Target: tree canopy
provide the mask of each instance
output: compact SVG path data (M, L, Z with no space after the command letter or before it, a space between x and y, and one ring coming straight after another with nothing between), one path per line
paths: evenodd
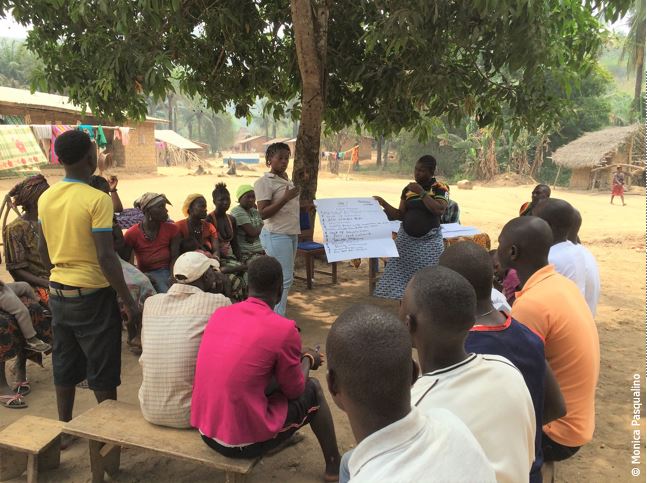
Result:
M0 12L10 9L17 21L33 26L26 43L45 62L34 86L64 91L76 102L117 119L127 117L140 118L146 114L148 95L160 100L177 86L190 97L198 95L216 112L233 103L237 116L248 116L258 97L268 98L268 107L278 118L286 114L301 119L295 164L295 180L310 199L315 195L321 122L335 130L356 123L375 134L397 133L403 128L416 130L420 138L430 137L424 118L443 116L455 125L468 115L481 126L502 127L504 111L515 129L551 124L559 115L562 100L592 67L603 38L603 28L597 17L602 11L607 19L615 19L629 8L632 0L545 0L541 1L487 0L456 2L417 0L363 0L334 2L330 0L226 0L209 4L192 0L101 0L85 1L47 0L0 0Z

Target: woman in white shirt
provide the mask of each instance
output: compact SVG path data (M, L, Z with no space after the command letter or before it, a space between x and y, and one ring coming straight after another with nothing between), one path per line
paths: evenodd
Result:
M275 307L274 311L281 315L285 316L288 294L293 281L294 263L300 229L300 218L299 189L295 187L286 172L289 163L290 149L286 143L274 143L269 146L266 152L266 165L271 169L254 183L254 190L256 197L258 210L265 223L259 237L266 254L277 259L281 265L283 273L283 290L281 301Z

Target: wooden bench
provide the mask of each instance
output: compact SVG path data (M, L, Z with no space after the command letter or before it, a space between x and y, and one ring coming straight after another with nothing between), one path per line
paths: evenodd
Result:
M11 479L21 475L27 470L27 483L34 483L38 481L39 470L53 469L60 465L60 436L65 423L59 421L28 415L16 421L0 432L0 481Z
M111 400L107 400L77 417L65 425L63 429L65 433L89 440L91 470L93 483L104 481L104 472L111 476L115 475L119 468L121 447L146 449L165 456L194 462L225 471L225 482L241 482L259 459L234 459L226 458L210 448L203 442L198 432L192 429L177 429L158 426L149 423L143 418L139 406Z

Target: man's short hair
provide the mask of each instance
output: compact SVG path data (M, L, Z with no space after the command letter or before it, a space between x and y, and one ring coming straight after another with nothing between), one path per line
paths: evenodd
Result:
M388 415L404 402L409 405L410 392L412 368L412 348L410 336L402 323L392 314L378 307L367 305L355 305L341 314L333 324L327 337L326 348L329 370L333 373L335 380L350 399L375 415Z
M65 165L71 165L75 164L85 157L93 146L93 144L88 134L82 131L74 129L65 132L58 136L55 142L55 152L61 162Z
M256 258L248 265L248 285L250 290L259 293L266 293L271 292L282 285L282 269L280 263L273 257L264 255Z
M410 283L413 294L413 301L417 312L422 312L429 318L433 318L434 324L451 332L461 332L469 330L474 324L476 308L476 294L469 281L456 272L443 266L436 266L422 269L415 274Z
M574 209L572 205L565 200L554 198L549 198L542 201L533 212L533 214L547 222L550 226L554 234L558 239L562 238L566 238L572 225L574 216Z
M535 189L541 189L541 190L546 192L548 197L550 197L551 193L551 187L545 184L540 184L536 186Z
M490 299L492 290L494 272L491 256L483 247L471 241L463 241L449 246L444 251L440 258L439 265L446 267L458 273L467 279L474 289L478 300Z

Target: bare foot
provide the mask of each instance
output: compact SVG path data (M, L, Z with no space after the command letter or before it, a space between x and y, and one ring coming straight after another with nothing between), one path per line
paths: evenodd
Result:
M324 475L324 481L330 483L339 481L339 471L341 460L340 458L336 458L335 460L330 462L326 464L326 467Z

